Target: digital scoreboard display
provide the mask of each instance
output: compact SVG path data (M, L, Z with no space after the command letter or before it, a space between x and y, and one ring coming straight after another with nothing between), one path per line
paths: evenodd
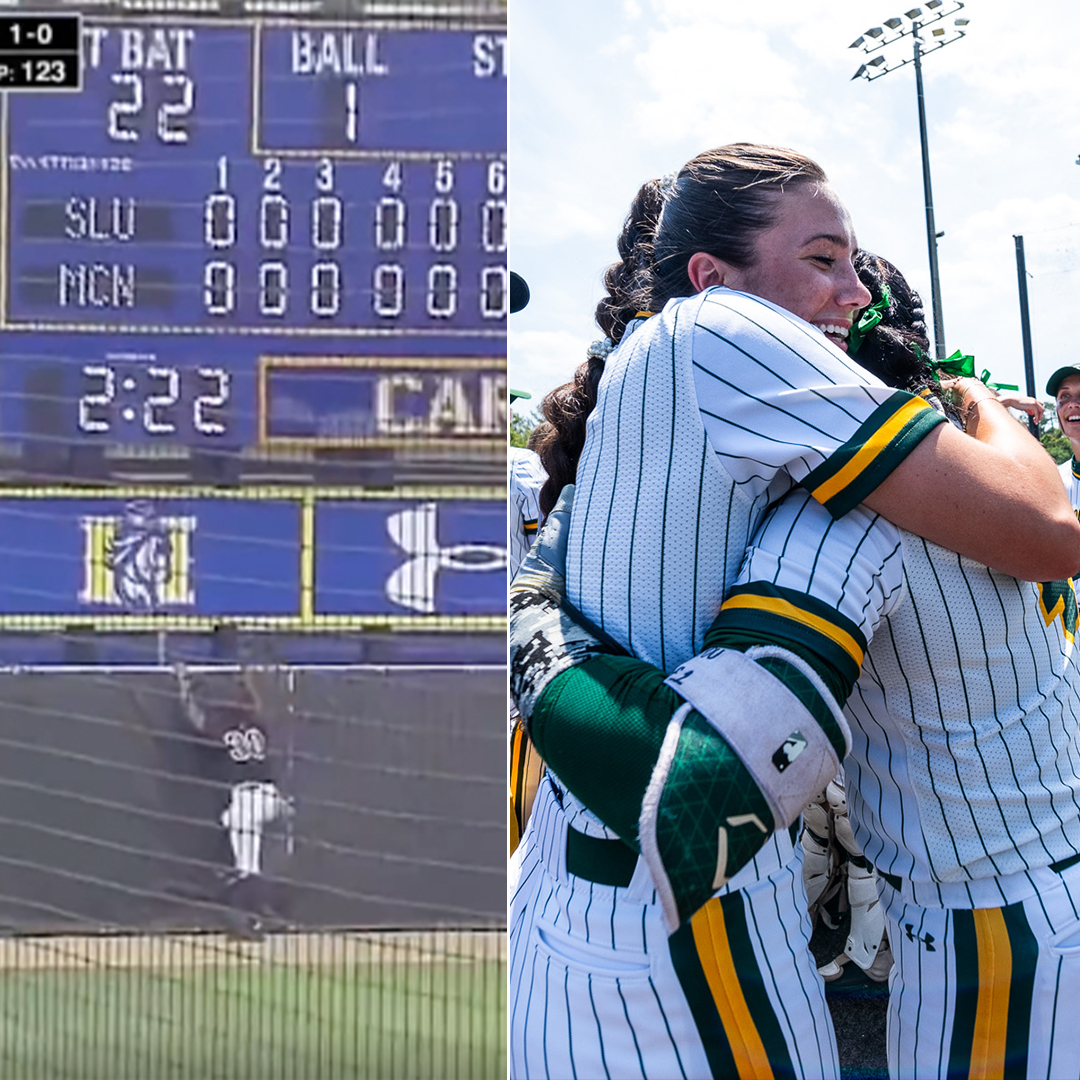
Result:
M251 445L369 446L403 441L503 445L506 431L506 28L425 28L246 19L237 21L146 17L81 20L81 92L1 94L0 211L4 225L0 269L0 437L86 444L168 443L241 449Z

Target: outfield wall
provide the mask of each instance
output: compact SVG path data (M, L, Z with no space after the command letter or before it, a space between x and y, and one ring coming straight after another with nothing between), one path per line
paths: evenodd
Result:
M260 671L280 786L296 803L294 819L271 826L264 841L264 868L291 922L296 928L482 926L504 922L506 892L505 667L357 667ZM216 820L228 790L208 777L180 713L172 674L157 670L98 669L0 672L0 932L70 932L221 929L224 913L214 900L229 857L227 835ZM235 681L237 673L217 668L204 677Z

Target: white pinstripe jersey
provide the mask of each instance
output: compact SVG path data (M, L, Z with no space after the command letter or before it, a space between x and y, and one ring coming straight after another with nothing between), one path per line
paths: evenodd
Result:
M769 503L800 481L835 514L843 514L878 484L941 417L919 398L884 386L829 343L818 329L758 297L714 288L690 298L670 301L658 315L634 324L607 361L578 469L567 556L567 595L576 606L639 657L669 671L695 654L739 569L747 545Z
M800 481L835 514L842 514L872 490L940 417L923 400L884 386L840 352L817 329L761 299L726 289L712 289L687 299L669 301L663 312L639 325L608 358L578 469L567 557L567 594L583 613L642 658L668 671L695 654L738 570L747 545L768 504Z
M515 447L508 447L508 555L509 579L513 579L522 560L532 546L537 534L540 518L539 497L541 489L547 478L538 455L531 450Z
M1059 465L1058 469L1067 490L1071 505L1080 517L1080 464L1074 456Z
M1080 853L1080 680L1074 640L1078 612L1071 582L1033 584L1008 577L892 526L861 507L836 522L802 492L793 492L768 518L749 553L731 602L755 598L755 612L739 614L743 627L771 611L802 625L796 636L824 635L841 644L863 669L845 710L852 726L853 748L844 765L856 840L876 867L902 879L902 891L924 907L971 908L1015 902L1033 894L1028 872ZM807 611L788 594L772 596L767 584L806 593L812 598Z

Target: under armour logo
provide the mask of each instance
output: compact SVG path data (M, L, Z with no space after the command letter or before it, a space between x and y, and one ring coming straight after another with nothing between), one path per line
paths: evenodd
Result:
M505 571L507 564L507 550L497 545L467 543L441 547L437 539L437 503L427 502L417 507L390 515L386 524L388 534L395 543L412 557L392 573L386 584L386 594L392 602L427 615L436 611L436 586L438 573L443 570L466 571Z
M905 924L906 935L909 941L918 941L925 945L928 952L936 951L933 943L935 939L932 934L921 935L914 932L913 924Z
M796 731L788 736L783 743L774 753L772 757L772 762L778 771L782 772L800 755L807 745L807 740L800 732Z

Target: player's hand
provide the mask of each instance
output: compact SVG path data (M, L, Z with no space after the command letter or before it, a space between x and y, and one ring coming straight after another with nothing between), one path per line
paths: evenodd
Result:
M182 661L175 661L172 665L172 670L179 686L182 698L186 696L190 693L190 678L186 664Z
M618 644L594 627L566 601L564 596L566 555L574 486L567 484L522 563L509 589L509 641L510 691L527 726L536 701L544 689L561 673L596 655L625 652Z
M1045 408L1043 402L1036 398L1010 391L997 390L997 399L1008 408L1017 410L1025 413L1037 423L1042 421Z

